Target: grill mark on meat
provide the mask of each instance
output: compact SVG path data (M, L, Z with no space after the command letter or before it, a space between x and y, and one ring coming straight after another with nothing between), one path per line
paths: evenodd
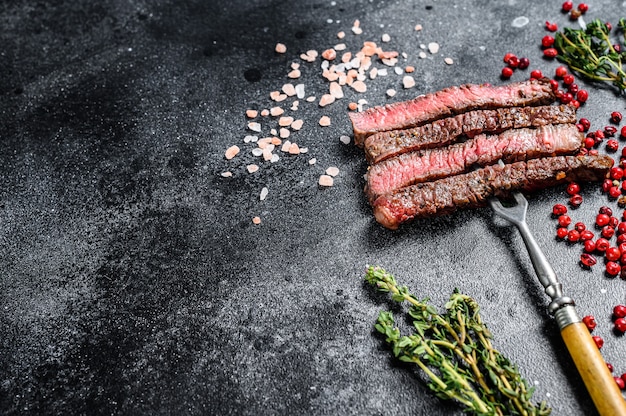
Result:
M367 176L366 192L371 202L381 195L414 184L439 179L443 177L456 175L470 170L474 167L494 164L500 159L508 163L542 157L571 154L576 153L583 145L584 136L573 123L554 126L548 125L533 129L528 128L507 130L497 135L478 135L473 139L446 147L408 153L383 161L370 167Z
M434 93L423 95L411 100L370 108L361 112L354 112L348 113L353 126L355 142L358 146L362 146L365 138L370 135L380 131L399 130L419 126L432 121L472 110L520 106L533 106L549 104L555 101L556 97L550 86L548 78L538 80L531 80L499 86L471 84L449 87Z
M511 128L538 127L550 124L557 124L576 123L576 111L574 107L569 105L554 106L522 107L503 108L492 110L476 110L432 122L419 127L403 130L395 130L376 133L366 138L364 144L365 157L371 165L403 153L436 147L446 146L455 142L462 136L472 137L481 133L498 133Z
M486 205L488 198L495 196L502 197L515 190L533 191L570 181L597 181L603 179L615 161L609 156L587 156L561 156L537 159L500 166L494 165L463 174L407 187L379 197L372 203L376 220L384 226L391 229L397 229L400 224L416 218L447 214L459 209L478 207Z

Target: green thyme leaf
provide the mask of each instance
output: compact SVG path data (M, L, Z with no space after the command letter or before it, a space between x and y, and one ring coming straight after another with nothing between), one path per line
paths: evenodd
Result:
M538 404L532 402L533 389L528 389L528 384L522 377L517 368L491 344L492 335L483 322L479 312L479 306L475 300L455 290L445 305L446 313L441 315L434 306L428 304L428 299L420 300L409 292L408 286L398 286L394 277L379 267L369 266L364 280L381 291L390 292L393 302L406 302L410 305L408 315L416 332L402 336L391 312L380 312L375 327L377 331L384 335L394 354L400 361L416 365L426 377L426 384L439 398L457 401L468 413L479 415L528 415L545 416L550 414L551 410L544 401ZM593 30L601 30L601 26ZM626 25L626 21L619 23Z

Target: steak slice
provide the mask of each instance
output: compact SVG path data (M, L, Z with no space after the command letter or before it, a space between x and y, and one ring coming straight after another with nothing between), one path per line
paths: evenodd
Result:
M485 206L491 196L504 196L515 190L533 191L569 181L593 181L602 180L615 161L609 156L588 156L561 156L537 159L500 166L494 165L464 174L410 186L379 197L372 204L376 220L384 226L391 229L397 229L400 224L415 218L447 214L459 209Z
M474 167L495 164L500 159L508 163L550 156L574 154L582 147L584 136L573 123L560 125L549 125L533 129L527 128L506 130L498 135L488 135L482 134L464 142L445 147L407 153L383 161L370 167L367 176L366 192L371 202L379 196L410 185L456 175L470 170Z
M423 95L411 100L378 107L373 107L361 112L350 112L349 116L353 125L355 141L357 145L362 146L365 138L370 135L380 131L396 130L419 126L432 121L472 110L520 106L534 106L548 104L554 102L556 98L548 79L544 78L540 80L531 80L499 86L494 86L487 84L471 84L449 87L434 93Z
M476 110L439 120L411 129L380 132L366 138L364 144L365 157L371 165L388 158L412 151L448 145L458 140L461 135L472 137L483 132L496 133L512 128L538 127L550 124L557 124L576 123L576 108L570 105L523 107L500 108L493 110Z

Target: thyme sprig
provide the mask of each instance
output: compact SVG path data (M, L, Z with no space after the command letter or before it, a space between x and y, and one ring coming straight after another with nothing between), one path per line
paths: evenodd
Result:
M417 365L428 378L427 385L438 397L458 401L467 412L482 415L549 415L551 411L544 401L536 406L532 401L533 390L521 376L517 368L491 344L492 335L482 320L477 302L468 296L455 291L445 306L446 314L439 314L435 308L428 304L428 299L420 300L412 294L406 286L400 286L392 275L380 267L369 266L364 280L384 292L390 293L392 300L401 303L406 302L410 305L408 313L416 333L402 336L391 312L380 311L375 328L384 335L394 354L399 360Z
M593 81L609 82L618 88L622 93L626 88L626 74L623 67L623 63L626 58L626 51L621 51L621 46L617 46L611 41L609 25L596 18L581 29L564 28L563 32L556 32L554 45L558 52L557 59L565 63L574 71L586 78ZM621 18L617 26L622 32L623 37L622 44L626 38L626 19Z

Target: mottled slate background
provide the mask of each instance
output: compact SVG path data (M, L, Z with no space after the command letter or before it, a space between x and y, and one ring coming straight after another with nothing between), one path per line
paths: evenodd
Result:
M536 280L518 233L483 209L413 223L394 233L378 226L362 193L366 166L361 151L338 140L351 132L346 109L348 101L364 98L373 106L468 82L498 84L503 55L510 51L530 58L532 67L551 75L558 63L542 59L540 45L546 19L572 26L559 4L540 1L259 1L9 1L0 4L0 414L114 414L326 415L461 414L460 408L432 396L417 373L395 361L372 327L379 310L391 307L386 298L362 284L366 264L381 264L421 296L441 307L455 287L478 299L498 348L514 361L536 390L536 400L547 400L557 415L590 415L595 411L545 308L548 302ZM312 65L299 60L302 52L334 46L341 29L352 52L366 40L379 42L384 32L392 36L385 48L407 53L400 63L414 65L416 86L406 91L394 72L370 82L364 95L346 90L346 98L326 108L302 101L294 116L305 121L303 129L290 137L309 152L270 163L251 156L252 144L246 144L246 108L270 108L269 92L282 88L292 62L300 62L307 93L318 97L328 88L321 75L319 58ZM567 200L561 188L532 196L528 223L582 314L594 314L606 343L603 352L619 374L626 371L626 340L612 334L610 315L613 305L625 302L626 281L604 277L601 265L587 272L577 265L580 247L555 242L551 206ZM624 100L610 89L579 82L592 93L580 114L602 129L612 110L624 111ZM599 205L611 204L595 184L582 186L585 202L573 217L590 224ZM616 19L626 12L624 4L606 0L591 2L587 18ZM332 188L319 188L317 179L329 165L341 169ZM419 59L420 44L439 42L439 53ZM231 162L224 159L225 148L237 143L243 151ZM356 37L349 29L358 18L364 33ZM332 117L330 128L316 125L322 114ZM255 161L262 169L250 175L244 166ZM287 44L287 54L274 53L276 42ZM513 80L526 79L529 71L516 71ZM389 87L399 91L392 100L384 94ZM264 202L258 199L263 186L270 190ZM512 24L520 16L529 18L525 26Z

